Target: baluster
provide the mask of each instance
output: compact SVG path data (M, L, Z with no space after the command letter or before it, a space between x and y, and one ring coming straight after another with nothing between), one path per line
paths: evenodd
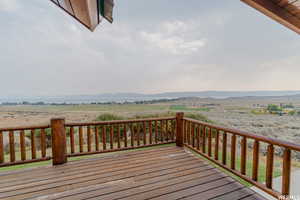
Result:
M80 152L83 152L83 142L84 144L83 135L83 129L81 125L79 128L79 144Z
M147 144L146 139L147 139L146 136L146 123L144 120L143 125L143 144L146 145Z
M120 126L118 123L117 128L117 137L118 149L122 148L121 147L120 136Z
M130 124L131 138L131 147L134 147L134 141L135 137L134 139L135 136L133 124Z
M161 142L164 142L164 132L163 127L164 125L162 119L160 122L160 126L161 138Z
M75 152L75 146L74 131L74 127L72 127L74 126L70 127L70 140L71 150L71 154L74 154Z
M92 144L91 139L91 130L90 126L87 126L87 138L88 148L88 152L91 152L91 147L92 145L91 142Z
M3 138L3 133L4 132L0 131L0 163L3 163L4 161L4 153Z
M155 143L158 143L158 123L159 122L155 121Z
M206 153L206 126L203 126L202 129L202 152L205 153Z
M15 152L14 137L14 133L13 131L9 131L9 139L10 155L10 162L15 162Z
M268 188L272 188L273 176L273 171L274 155L274 146L271 144L269 144L267 150L267 156L266 173L266 185Z
M172 134L171 132L172 136L172 141L175 141L175 134L176 126L176 122L175 121L171 121L172 125Z
M188 120L187 122L187 141L188 145L191 145L191 124Z
M211 157L212 155L212 129L213 128L209 127L208 138L208 156Z
M282 195L289 195L290 193L290 186L291 168L291 150L286 148L284 151L283 158L283 165L282 186Z
M247 139L244 135L241 142L241 172L244 176L246 173L246 168L247 152Z
M149 143L152 144L152 121L149 121Z
M197 134L197 148L199 151L200 147L200 125L198 125L196 130Z
M254 141L253 154L253 161L252 176L252 180L257 181L258 179L258 175L259 159L259 141L257 140Z
M167 122L168 126L167 128L169 137L169 141L172 141L172 121L168 120Z
M106 150L106 127L104 124L102 127L102 136L103 150Z
M41 144L41 152L42 158L45 158L46 156L46 136L45 129L41 129L41 136L40 140Z
M195 125L196 124L192 123L191 128L191 132L192 146L195 147Z
M168 130L169 136L169 140L172 141L172 133L173 125L171 120L169 120L168 123Z
M222 153L222 164L225 165L227 164L227 134L225 131L223 134L223 138Z
M32 159L36 159L36 151L35 136L35 131L33 128L31 131L31 149Z
M170 141L172 137L171 134L170 130L169 129L169 120L167 120L166 123L166 130L167 136L167 140Z
M219 160L219 130L216 130L215 145L215 160Z
M114 147L114 128L112 124L110 127L110 149L113 149Z
M183 136L182 141L183 139L183 144L187 143L186 142L186 122L183 118L182 120L182 127L183 133L182 138ZM177 124L179 122L176 121ZM178 126L176 123L176 127Z
M137 123L137 128L136 129L137 133L136 131L137 142L137 146L140 146L140 127L139 123Z
M20 146L21 156L21 160L24 161L26 160L26 148L25 139L25 135L24 130L21 130L20 133Z
M231 137L231 169L235 170L236 156L236 136L234 133Z
M126 124L124 124L124 144L126 148L128 146L127 141L128 140L127 135Z
M95 145L96 151L99 151L99 130L97 126L94 127L95 137Z

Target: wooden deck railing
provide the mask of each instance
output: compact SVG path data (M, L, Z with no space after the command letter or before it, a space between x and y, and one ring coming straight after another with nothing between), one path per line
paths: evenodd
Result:
M109 152L132 149L137 148L151 146L160 144L175 143L175 125L176 127L175 117L169 117L167 118L144 119L134 120L108 121L87 123L69 123L65 125L69 141L69 150L68 155L69 157L76 156Z
M0 129L0 167L15 165L52 159L54 165L66 163L68 157L95 154L132 149L151 146L162 144L175 143L180 147L187 147L228 171L263 190L275 197L282 195L288 195L290 191L290 182L292 162L292 152L296 152L300 153L300 145L298 145L237 130L218 126L187 118L185 118L183 113L177 113L175 117L131 120L110 121L79 123L65 123L65 119L52 119L50 125L13 128L4 128ZM274 153L276 148L283 148L282 163L282 191L275 191L272 186L273 182L274 165L275 159ZM260 182L259 179L261 168L261 162L265 160L265 183ZM8 138L8 147L4 147L4 138ZM265 156L261 154L262 148L266 148ZM251 168L251 172L249 175L249 168ZM15 140L18 136L19 140Z
M0 128L0 167L26 163L50 160L51 156L47 155L47 151L46 132L49 131L50 125L46 125L44 126L36 126L13 128ZM8 138L8 148L4 146L4 138ZM5 153L6 148L10 154L6 155ZM27 147L27 143L30 143L30 147ZM7 135L7 137L3 136Z
M50 125L40 126L35 126L11 128L4 128L0 129L0 167L15 165L48 160L53 159L53 165L67 163L67 157L71 157L85 155L109 152L132 149L176 142L175 141L176 124L175 117L165 117L163 118L112 121L93 122L79 123L65 123L65 119L52 119ZM6 142L3 142L6 138L10 139Z
M183 144L187 147L198 153L219 166L241 178L277 198L281 195L289 195L290 191L291 163L291 155L292 151L300 152L300 145L295 144L275 139L265 137L233 129L226 128L183 117L182 124ZM274 152L275 148L282 148L283 152L281 169L282 175L282 187L281 191L275 191L273 188ZM263 147L266 147L265 166L265 183L261 183L258 179L261 159L259 158L263 156L260 152ZM247 167L251 169L251 173L246 173ZM248 155L250 151L252 155ZM249 149L251 146L251 152Z

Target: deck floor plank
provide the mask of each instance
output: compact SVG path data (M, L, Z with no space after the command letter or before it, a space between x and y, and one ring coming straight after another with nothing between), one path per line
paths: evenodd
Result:
M226 199L230 200L245 199L265 199L249 189L203 160L186 151L182 148L173 146L127 152L122 152L96 158L91 158L78 161L73 161L61 166L53 167L44 167L0 173L0 199L6 200L31 199L62 199L66 200L93 199L109 200L120 199L136 200L149 199L161 200L168 199Z
M148 157L144 157L139 159L133 160L124 160L124 162L115 164L113 162L109 165L99 165L99 163L95 165L91 165L87 162L84 169L80 168L75 168L71 171L69 168L62 170L58 171L55 175L55 173L46 175L41 174L41 176L34 175L25 177L24 179L23 175L21 181L16 176L14 180L7 180L7 183L0 184L0 194L4 190L3 187L12 191L13 187L9 188L7 187L12 186L16 187L17 186L22 187L22 184L26 184L27 187L33 186L37 184L37 185L48 184L52 182L56 182L60 180L66 180L67 178L72 179L77 178L97 175L97 173L106 174L115 172L119 171L123 171L133 166L135 167L144 166L148 164L156 163L160 160L175 160L171 158L165 158L169 155L167 153L162 154L161 152L160 154L148 155ZM172 152L176 157L177 160L186 159L184 152L180 152L176 153ZM124 165L127 161L131 163L127 165ZM115 166L112 168L111 166Z
M63 193L55 196L55 198L48 198L51 199L60 199L64 196L64 199L72 199L76 193L76 199L81 199L92 198L96 196L108 194L115 192L118 192L134 188L140 187L144 187L148 185L155 184L159 182L167 182L178 177L184 177L191 176L195 177L200 175L197 174L214 168L207 165L194 164L189 166L189 167L185 169L181 169L175 168L172 170L162 173L161 172L157 173L148 174L140 177L135 177L131 179L124 179L120 181L116 188L114 184L106 185L108 184L98 185L91 187L84 188L81 190L76 190ZM102 186L106 186L106 190L101 190L98 188L104 187Z
M77 171L81 169L89 168L94 165L99 165L102 159L106 161L102 163L102 166L109 166L118 164L122 164L127 161L133 162L135 160L142 160L145 154L148 157L159 154L164 153L168 155L170 151L171 153L175 153L174 149L167 148L164 152L162 152L157 150L155 151L151 150L139 151L138 153L134 152L131 152L134 154L126 153L120 153L120 156L116 155L109 157L105 158L91 159L83 161L76 161L70 162L64 165L65 166L47 167L39 167L34 169L35 173L34 174L30 173L25 173L28 171L33 171L29 169L21 170L19 170L15 172L5 172L0 173L0 185L5 184L10 181L21 180L20 177L16 177L17 174L22 174L22 179L27 179L28 177L32 178L35 177L48 176L52 174L57 175L58 172L64 173L67 171ZM76 167L73 167L75 163ZM176 151L180 152L180 150Z

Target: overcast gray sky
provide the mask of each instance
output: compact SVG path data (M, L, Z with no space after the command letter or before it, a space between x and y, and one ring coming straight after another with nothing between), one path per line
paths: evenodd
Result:
M102 23L93 34L47 0L0 0L0 90L1 96L12 95L53 95L92 94L116 92L137 92L150 93L180 91L224 90L300 90L300 39L298 35L273 21L237 0L212 0L208 1L190 0L116 0L114 24Z

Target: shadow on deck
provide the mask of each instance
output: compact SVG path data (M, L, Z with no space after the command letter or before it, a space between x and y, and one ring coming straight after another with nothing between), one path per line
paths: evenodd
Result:
M33 169L2 173L0 175L0 199L68 199L72 200L77 199L99 199L103 200L122 199L187 199L227 199L231 200L240 199L265 199L253 191L191 153L187 150L183 148L173 146L129 152L122 152L101 157L70 162L64 165L53 167L41 167Z

